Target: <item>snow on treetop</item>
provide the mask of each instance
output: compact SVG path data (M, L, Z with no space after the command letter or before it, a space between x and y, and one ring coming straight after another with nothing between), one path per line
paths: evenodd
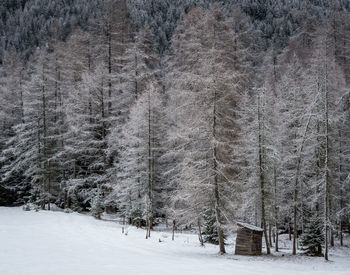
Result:
M237 222L237 225L243 227L244 227L251 230L256 231L263 231L263 229L259 227L245 223L239 222Z

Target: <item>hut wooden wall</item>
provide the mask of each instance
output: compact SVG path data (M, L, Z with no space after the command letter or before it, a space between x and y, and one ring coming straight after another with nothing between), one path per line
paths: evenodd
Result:
M262 233L264 232L255 231L247 229L247 228L242 227L238 229L237 234L235 253L235 254L242 255L261 255L262 251Z

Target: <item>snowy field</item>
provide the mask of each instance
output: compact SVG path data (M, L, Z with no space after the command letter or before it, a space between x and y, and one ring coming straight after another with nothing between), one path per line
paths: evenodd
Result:
M204 248L200 247L196 235L186 234L176 234L175 241L171 241L171 234L162 232L152 232L150 241L145 239L145 233L142 229L129 228L128 235L121 234L121 226L113 222L95 220L94 218L80 214L42 211L38 212L27 212L19 208L0 208L0 275L113 275L159 275L185 275L189 274L214 275L240 275L267 274L271 275L308 274L334 274L350 275L350 252L349 248L331 250L330 257L331 261L326 262L321 258L314 258L302 256L293 257L287 253L270 256L252 257L237 256L233 254L234 246L230 244L227 248L228 255L218 256L218 247L208 245ZM282 246L286 244L281 241Z

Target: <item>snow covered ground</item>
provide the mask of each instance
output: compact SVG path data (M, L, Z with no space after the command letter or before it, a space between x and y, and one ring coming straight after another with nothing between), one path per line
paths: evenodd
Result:
M145 240L145 231L131 227L127 235L121 234L121 226L113 222L107 221L98 221L91 217L74 213L68 214L60 212L34 211L27 212L19 208L0 208L0 275L113 275L143 275L200 274L221 275L228 274L232 275L275 274L281 275L296 274L325 274L350 275L350 248L331 250L330 257L331 261L326 262L321 258L314 258L302 256L294 257L288 254L282 257L282 253L272 256L250 257L237 256L233 254L234 249L233 245L228 246L227 256L218 256L218 247L209 245L204 248L200 247L196 235L186 234L176 234L175 241L171 241L171 233L153 232L150 240Z

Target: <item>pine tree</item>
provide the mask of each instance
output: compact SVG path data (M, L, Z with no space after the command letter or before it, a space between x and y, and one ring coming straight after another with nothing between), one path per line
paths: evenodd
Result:
M104 210L103 207L103 197L101 192L100 189L96 192L96 194L93 198L91 203L91 207L90 211L91 215L97 219L101 219L101 216Z
M210 243L212 244L219 245L219 240L217 228L216 224L216 220L215 213L212 209L208 209L208 210L204 212L202 216L204 221L203 226L203 231L202 233L204 242ZM225 241L226 237L224 234L224 239Z
M322 219L320 219L316 213L312 216L311 216L309 221L305 226L305 230L301 237L301 239L300 243L303 248L302 248L308 255L315 256L323 256L322 251L322 247L324 243L324 237Z

